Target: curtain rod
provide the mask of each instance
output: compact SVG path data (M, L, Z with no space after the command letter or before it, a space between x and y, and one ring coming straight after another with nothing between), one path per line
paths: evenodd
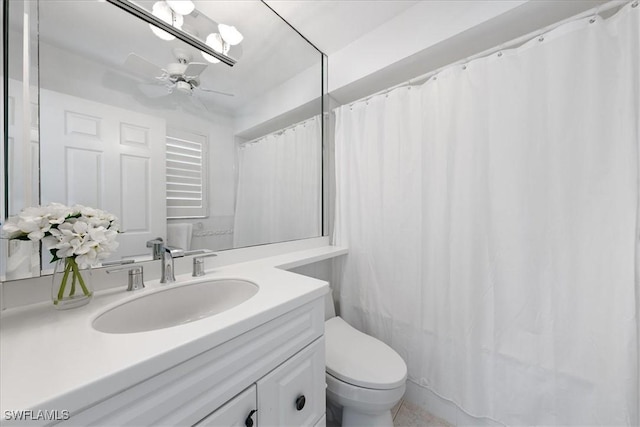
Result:
M280 135L289 130L301 125L305 125L309 122L315 120L320 116L314 116L312 117L288 126L284 128L274 131L262 136L260 136L248 141L239 142L239 145L242 146L251 144L255 143L261 139L271 136L276 136Z
M501 44L430 71L408 80L346 104L350 107L358 103L367 101L379 95L383 95L401 87L418 85L423 83L433 76L453 66L465 64L479 58L487 57L495 53L506 49L515 48L524 44L529 41L549 32L563 25L583 19L590 16L594 17L603 12L618 8L619 10L631 3L633 8L639 5L639 0L614 0L583 12L579 14L526 34Z

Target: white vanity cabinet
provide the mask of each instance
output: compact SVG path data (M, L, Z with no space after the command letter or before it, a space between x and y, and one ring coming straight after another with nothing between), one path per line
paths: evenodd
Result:
M244 391L195 425L199 427L285 427L318 426L325 412L325 391L324 386L318 388L318 384L324 384L324 339L318 339Z
M221 426L236 427L257 427L256 421L257 417L257 396L256 385L252 386L228 402L222 407L211 414L196 424L196 427L217 427Z
M324 301L321 297L277 317L148 379L101 401L74 415L62 425L157 426L246 426L248 416L255 410L251 417L254 427L324 426L325 398Z

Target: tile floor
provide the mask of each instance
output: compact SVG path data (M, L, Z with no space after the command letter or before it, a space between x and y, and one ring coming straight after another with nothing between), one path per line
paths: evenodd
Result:
M436 417L418 406L403 400L392 409L394 427L452 427L452 425L441 419Z
M394 427L452 427L452 425L441 419L434 416L416 405L401 400L392 410ZM327 423L327 427L340 427L339 423L328 421Z

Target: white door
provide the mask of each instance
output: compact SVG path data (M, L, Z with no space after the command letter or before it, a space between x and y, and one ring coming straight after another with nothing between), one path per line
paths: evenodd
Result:
M119 217L123 233L119 235L120 248L111 258L144 256L150 253L145 242L157 237L166 237L165 153L166 123L163 119L43 89L40 94L41 164L41 203L59 202L69 205L80 204L105 210ZM48 262L48 253L43 260Z

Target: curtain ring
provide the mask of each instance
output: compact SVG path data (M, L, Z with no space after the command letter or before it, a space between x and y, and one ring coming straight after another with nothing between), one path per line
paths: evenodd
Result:
M639 2L638 1L634 1L636 2L632 3L632 7L635 8L639 5Z
M540 42L544 41L544 36L540 36L538 39L539 43Z
M498 57L502 57L503 53L501 52L500 51L497 55Z
M462 68L464 70L468 69L467 68L467 65L463 65Z
M589 21L589 23L593 24L594 23L596 22L596 18L594 17L592 17Z

